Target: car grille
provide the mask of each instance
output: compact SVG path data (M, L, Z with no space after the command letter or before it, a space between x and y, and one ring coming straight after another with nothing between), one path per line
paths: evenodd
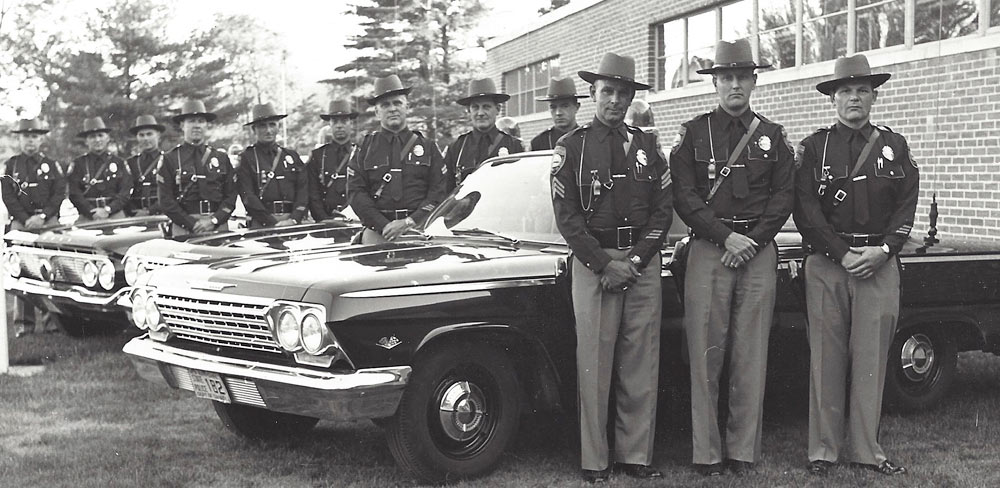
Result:
M83 268L86 262L95 260L98 256L91 253L60 251L23 247L18 247L12 250L17 252L21 260L21 275L31 278L53 282L62 282L74 284L83 284L82 276ZM50 265L50 276L42 276L42 265L47 260Z
M194 341L224 347L231 347L273 353L282 353L281 349L272 336L265 318L266 305L241 303L237 302L185 297L177 295L160 293L156 297L155 302L170 331L179 339Z

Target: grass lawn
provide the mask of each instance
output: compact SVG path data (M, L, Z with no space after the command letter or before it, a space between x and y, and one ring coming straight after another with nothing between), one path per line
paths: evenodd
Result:
M7 487L60 486L221 486L244 487L302 486L411 486L415 484L396 468L378 428L369 422L347 423L322 422L309 436L292 443L251 443L236 437L221 425L207 401L139 379L121 350L129 334L75 340L58 334L12 339L11 354L13 364L45 364L44 372L31 377L0 376L0 485ZM1000 358L982 353L962 353L959 362L959 378L946 404L932 411L904 416L885 416L882 425L883 444L891 458L910 469L907 475L890 479L865 471L840 466L822 481L805 473L807 409L805 371L769 385L763 443L763 458L756 473L739 479L729 476L707 480L691 472L687 405L684 401L660 405L661 417L654 464L667 474L663 483L633 483L628 478L614 477L609 486L877 486L1000 487ZM553 436L553 429L525 428L497 470L487 477L455 485L472 487L579 486L578 458L571 433Z

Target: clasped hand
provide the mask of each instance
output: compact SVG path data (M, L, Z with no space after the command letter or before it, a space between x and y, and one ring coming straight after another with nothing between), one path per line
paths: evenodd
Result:
M600 274L600 279L603 289L610 292L622 292L626 290L630 284L635 283L641 274L633 263L626 259L621 260L613 260L607 264Z
M866 246L862 247L851 247L848 253L841 259L841 264L850 275L860 279L866 279L872 276L884 263L888 261L889 256L880 247L872 246Z
M749 262L757 253L758 244L752 239L736 232L732 232L726 239L725 244L725 251L720 261L723 265L732 268L736 268Z

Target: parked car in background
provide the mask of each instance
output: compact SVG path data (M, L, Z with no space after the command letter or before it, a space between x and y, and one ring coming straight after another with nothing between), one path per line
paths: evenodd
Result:
M145 334L130 341L123 349L143 377L211 401L218 416L229 429L248 438L296 437L322 419L345 420L372 419L384 428L389 449L400 468L421 481L438 482L475 476L490 471L515 435L523 413L572 411L575 407L575 338L568 269L569 250L554 224L549 183L551 151L513 154L486 161L431 214L422 234L379 245L352 245L224 258L163 267L143 275L122 302L131 307L133 321ZM940 399L953 376L956 350L1000 351L1000 330L993 319L1000 313L1000 252L988 246L956 242L930 247L913 240L903 252L903 314L891 356L887 393L902 409L927 406ZM778 307L774 327L800 339L782 347L805 351L805 319L799 270L804 253L798 235L791 227L779 235L780 261ZM681 237L674 232L664 252L663 283L663 365L684 356L681 321L683 309L672 244ZM662 382L686 381L675 369Z

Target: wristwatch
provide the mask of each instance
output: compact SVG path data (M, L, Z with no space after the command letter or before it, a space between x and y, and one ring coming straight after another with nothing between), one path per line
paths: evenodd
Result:
M888 245L888 244L883 243L880 248L882 251L888 255L891 254L891 251Z
M415 227L416 225L415 221L410 217L408 217L410 216L406 217L405 221L408 227L411 228Z
M105 206L104 209L109 215L112 213L111 208L110 206Z
M214 225L219 225L219 221L217 217L213 215L210 219L210 222Z
M638 255L634 255L629 258L629 259L634 265L638 266L640 265L642 260L641 259Z

